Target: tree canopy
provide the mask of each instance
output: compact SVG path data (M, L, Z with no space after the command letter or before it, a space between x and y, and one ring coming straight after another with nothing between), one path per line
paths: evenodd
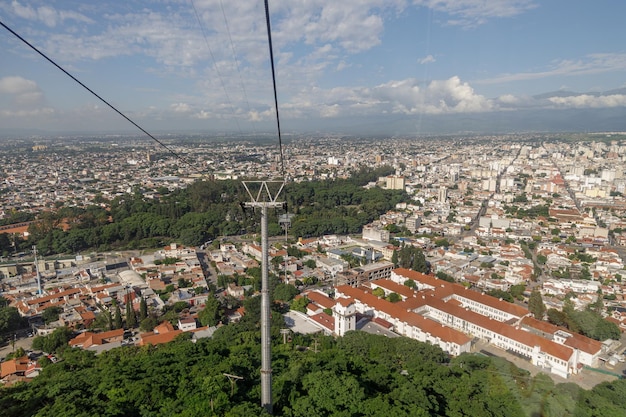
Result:
M97 205L82 207L64 207L57 211L43 213L29 227L29 239L17 243L25 249L35 244L42 255L62 253L74 253L91 248L102 250L117 248L139 249L161 246L175 239L183 245L197 246L220 235L235 235L247 232L260 232L260 223L256 217L242 210L240 203L247 201L247 195L240 181L196 181L186 188L162 195L154 199L145 198L139 190L108 200L101 198L103 206ZM403 191L376 188L366 189L362 187L367 182L394 171L389 166L376 169L361 169L348 179L291 183L286 187L285 196L288 209L295 215L289 232L296 236L359 233L363 226L408 197ZM277 213L270 212L268 222L270 234L282 233L278 223ZM11 248L11 242L5 237L0 242L0 250L8 252ZM65 232L59 227L62 221L73 226Z
M301 417L314 415L331 416L514 416L539 415L550 417L573 415L582 417L601 416L621 416L626 405L626 380L600 384L590 391L585 391L572 384L555 384L543 373L534 377L501 359L465 353L452 359L436 346L405 338L390 338L354 331L339 339L329 337L294 334L292 340L284 345L279 333L283 318L274 313L272 327L273 411L276 416ZM261 353L258 323L242 320L240 324L223 326L211 338L194 343L180 339L165 345L140 347L130 346L113 349L96 356L93 352L72 348L64 350L60 362L46 364L41 374L28 384L20 384L0 390L0 406L4 416L141 416L165 415L178 416L216 415L221 416L267 416L260 406L260 372ZM242 377L231 384L225 374Z

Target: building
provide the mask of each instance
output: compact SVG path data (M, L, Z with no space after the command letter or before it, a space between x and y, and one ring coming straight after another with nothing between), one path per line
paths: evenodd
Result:
M391 274L393 267L393 263L385 261L383 262L374 263L351 269L350 270L338 273L335 278L336 285L347 285L355 287L370 281L383 278L388 278Z
M418 216L411 216L406 218L405 224L406 228L413 233L414 233L418 230L421 225L421 218Z
M334 327L335 334L342 337L347 331L356 330L356 306L352 299L346 298L339 298L333 307L333 315L335 324Z
M391 175L386 177L385 178L386 189L397 190L404 190L405 186L405 178L402 176L395 175Z
M442 204L446 203L447 199L447 188L444 186L440 186L438 192L438 201L441 205Z
M123 339L124 329L118 329L100 333L84 332L69 341L69 346L87 349L93 346L99 346L110 343L121 342Z
M184 332L189 331L191 331L197 329L197 327L196 320L192 317L185 317L183 318L179 318L178 323L178 328Z
M390 232L376 225L364 225L362 232L362 238L366 240L371 240L383 242L388 242L390 237Z

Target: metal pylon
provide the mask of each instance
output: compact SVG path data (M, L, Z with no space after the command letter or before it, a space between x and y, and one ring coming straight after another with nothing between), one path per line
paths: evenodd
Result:
M261 290L261 343L262 355L261 378L261 406L272 415L271 368L270 307L269 286L268 269L269 271L268 258L268 245L267 212L268 208L276 208L283 207L284 203L277 201L278 196L284 188L284 181L243 181L243 184L249 196L251 201L244 203L244 207L257 208L261 208L261 214L262 277ZM269 184L281 184L275 193L270 192ZM258 191L253 192L249 187L254 184L259 186Z

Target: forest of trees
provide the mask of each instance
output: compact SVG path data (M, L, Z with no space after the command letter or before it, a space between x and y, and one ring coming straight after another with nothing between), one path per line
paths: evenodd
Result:
M469 354L450 359L439 347L405 338L390 338L359 332L349 332L342 338L294 335L286 345L279 333L283 317L279 314L272 314L273 354L273 415L294 417L327 416L489 416L602 417L623 416L626 408L626 381L622 380L601 384L586 392L573 383L555 385L546 374L532 376L501 359ZM6 417L37 416L189 416L260 416L268 414L260 407L260 370L261 354L257 312L253 312L240 323L221 327L212 338L192 343L183 337L167 345L117 348L96 356L93 352L67 347L61 354L62 360L56 363L46 362L42 373L31 382L0 390L0 408ZM231 383L225 374L235 375L242 378Z
M13 239L7 235L0 235L0 253L6 255L13 252L29 251L35 244L42 255L73 253L90 249L101 251L122 248L130 249L159 247L174 240L186 245L199 245L218 236L236 235L247 232L259 232L260 226L257 216L242 209L241 203L250 200L240 181L197 181L185 189L163 194L157 199L147 199L138 188L134 193L107 200L102 196L96 196L96 202L101 202L105 206L95 205L83 207L64 207L55 212L46 212L39 215L36 221L29 226L29 240ZM379 188L366 189L362 186L393 171L388 166L374 170L362 169L351 178L328 181L316 181L287 184L282 195L290 212L295 214L290 233L296 237L329 234L360 233L362 227L407 198L403 191L383 190ZM277 218L282 213L270 211L268 230L271 236L282 233ZM60 226L66 222L71 228L64 232ZM24 220L17 212L15 219Z

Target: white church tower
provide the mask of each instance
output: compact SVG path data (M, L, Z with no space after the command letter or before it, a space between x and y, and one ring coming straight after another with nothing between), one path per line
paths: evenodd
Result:
M335 322L335 334L342 337L347 331L356 330L356 307L353 300L349 298L341 298L335 301L337 302L333 307L333 314Z

